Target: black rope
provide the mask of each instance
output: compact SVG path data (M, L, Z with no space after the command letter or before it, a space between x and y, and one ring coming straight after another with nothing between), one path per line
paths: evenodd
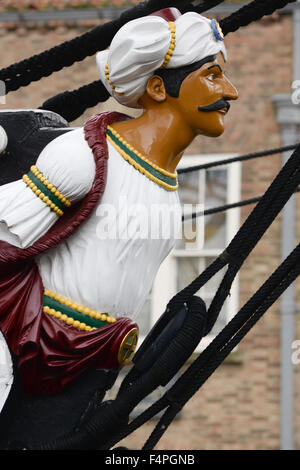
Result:
M177 170L178 174L182 174L200 170L207 169L219 166L225 165L236 162L240 162L248 160L266 156L270 156L292 150L296 148L298 144L293 144L295 145L290 145L263 151L248 154L218 161L215 161L207 163L179 169Z
M140 402L144 398L158 387L163 386L170 381L190 356L199 343L201 338L200 332L205 330L206 314L206 307L204 302L198 297L194 297L191 301L188 308L188 312L181 327L177 332L176 335L157 358L154 364L146 373L141 376L136 377L134 393L131 392L130 384L126 387L121 387L116 400L103 410L102 408L96 411L88 423L83 423L78 428L75 434L72 432L39 446L37 450L96 449L100 450L105 448L105 443L107 439L107 435L116 429L119 429L124 423L127 424L129 414Z
M201 1L196 1L192 2L192 4L196 4L195 10L199 13L202 13L207 11L213 8L222 3L224 3L224 0L199 0ZM182 11L181 11L182 13L184 12Z
M300 244L297 247L238 313L219 334L199 357L181 377L171 389L167 392L165 397L170 405L150 436L143 449L148 450L152 449L167 429L177 414L191 397L195 394L234 348L238 345L245 336L261 317L299 275L300 273Z
M59 94L49 99L42 104L39 109L51 111L57 113L70 123L80 117L84 113L86 109L96 106L98 103L103 102L110 98L110 95L101 81L99 80L73 91L67 91Z
M244 27L255 21L258 21L266 15L269 15L291 3L293 3L297 0L289 0L291 1L283 0L254 0L249 4L244 6L236 12L232 14L228 17L221 20L220 25L225 36L229 33L237 31L240 27Z
M235 208L243 207L244 206L254 204L258 202L262 199L263 196L257 196L259 197L252 198L238 202L224 205L208 209L205 210L200 212L196 212L182 216L182 222L186 221L190 219L194 219L201 216L206 216L211 215L229 210ZM294 191L294 195L300 191L299 187L298 189Z
M186 403L201 387L217 368L244 337L261 317L300 274L300 245L294 251L277 269L263 285L241 309L236 315L214 339L168 391L158 400L109 440L106 445L110 448L140 427L163 410L167 408L167 413L161 420L145 445L144 449L152 448L166 430L176 415Z
M263 196L258 196L260 197L257 197L241 201L236 203L228 204L216 207L199 212L194 212L194 213L182 216L182 221L184 222L190 219L194 219L202 216L206 216L211 215L229 210L235 208L243 207L244 206L254 204L260 201L262 197Z

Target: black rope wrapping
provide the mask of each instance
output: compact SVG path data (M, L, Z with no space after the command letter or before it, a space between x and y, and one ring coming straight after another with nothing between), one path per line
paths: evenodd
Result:
M247 303L206 349L202 355L192 364L188 370L166 394L164 401L170 404L163 416L157 425L143 448L145 450L149 450L153 448L171 423L176 415L183 407L186 403L201 387L228 355L240 342L261 317L299 275L300 273L300 244L276 271L271 277Z
M294 251L277 269L272 275L244 306L182 375L172 387L158 400L125 427L115 434L107 443L107 448L110 448L140 427L166 408L166 413L161 419L144 447L148 450L153 448L156 443L167 429L174 418L187 402L201 387L228 355L238 344L267 310L300 274L300 245ZM257 310L252 312L253 308Z
M110 95L101 81L97 80L90 84L82 87L77 90L63 92L51 98L42 104L39 109L51 111L57 113L70 123L80 117L87 109L95 106L101 102L103 102L110 98Z

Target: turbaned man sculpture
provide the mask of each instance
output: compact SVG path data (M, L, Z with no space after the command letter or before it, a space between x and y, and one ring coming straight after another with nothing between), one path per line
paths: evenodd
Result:
M85 413L99 405L99 395L110 387L120 366L130 359L137 341L138 327L135 320L150 290L159 266L175 245L175 228L168 239L142 239L136 236L140 226L133 217L125 217L125 210L118 202L126 199L127 205L140 203L150 215L152 205L179 205L176 168L185 150L197 135L216 137L223 133L230 100L237 100L237 91L224 73L226 54L222 32L217 22L193 12L182 14L172 8L129 22L116 33L109 49L97 54L97 63L102 81L109 92L122 105L143 110L141 116L133 119L118 113L103 113L88 120L84 127L71 130L50 142L40 154L37 161L21 179L0 187L0 324L3 348L8 346L14 365L14 383L9 394L12 372L8 359L2 384L0 426L2 447L16 440L38 442L56 437L74 428ZM104 216L100 211L104 204L116 208L114 223L110 227L122 227L118 236L99 237L99 224ZM123 236L129 227L130 236Z

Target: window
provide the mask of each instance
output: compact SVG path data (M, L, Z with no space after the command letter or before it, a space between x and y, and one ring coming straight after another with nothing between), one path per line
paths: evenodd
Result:
M178 240L175 248L161 266L154 283L152 291L138 319L142 338L149 332L152 326L164 311L168 302L175 294L186 286L195 278L224 250L239 228L240 224L240 212L238 208L206 216L201 218L202 226L202 237L193 238L194 228L189 221L189 228L183 227L183 239ZM194 212L197 206L207 209L232 203L240 200L240 162L216 167L210 169L179 174L179 193L182 206L194 204ZM200 350L204 348L238 310L238 277L232 287L230 296L226 301L218 319L210 335L202 340ZM200 155L186 156L182 159L179 168L186 167L233 157L232 154L212 154L208 155ZM220 271L198 293L208 305L214 296L224 271Z

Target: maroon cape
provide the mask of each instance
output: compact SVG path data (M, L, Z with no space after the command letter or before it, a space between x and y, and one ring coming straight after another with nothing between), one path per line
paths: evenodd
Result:
M76 231L87 219L101 199L106 185L108 152L106 140L106 129L108 124L129 118L118 113L103 113L88 120L84 127L86 140L93 151L96 165L96 174L92 188L86 197L78 204L72 208L52 227L48 233L27 249L20 249L0 240L0 327L12 352L18 357L18 369L27 392L35 395L42 393L53 394L58 392L77 378L88 368L118 368L117 354L123 335L136 326L129 318L123 318L112 324L90 332L82 332L44 313L42 307L42 303L44 287L35 260L36 256L57 245Z

